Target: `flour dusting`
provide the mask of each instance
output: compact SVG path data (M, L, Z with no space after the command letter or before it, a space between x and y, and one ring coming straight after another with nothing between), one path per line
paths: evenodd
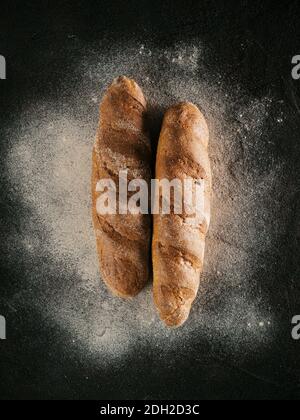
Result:
M264 266L264 255L281 232L281 227L273 225L281 208L276 196L284 187L284 165L272 151L272 141L266 138L265 132L267 124L285 124L281 106L271 95L262 98L248 97L239 86L225 86L219 73L213 73L205 66L204 46L197 43L181 43L164 50L148 45L130 43L119 45L101 49L96 45L87 49L82 46L82 60L74 71L76 83L66 81L57 101L45 99L26 105L14 124L8 128L9 137L17 137L7 156L6 167L14 196L28 212L20 233L11 235L9 245L12 257L17 249L26 255L28 268L26 285L22 293L14 298L34 307L71 336L75 350L78 346L107 364L123 357L141 342L158 349L161 354L175 346L180 347L196 335L208 340L213 346L222 341L223 350L241 360L272 342L276 333L276 317L266 304L266 298L256 281L256 271ZM105 89L112 80L120 74L135 78L143 90L152 111L160 115L166 108L177 101L187 100L196 103L207 118L211 136L209 149L213 175L212 220L206 248L205 267L197 300L186 325L179 330L168 330L161 324L153 305L150 285L134 300L125 301L111 296L100 278L91 217L90 179L91 175L91 153L98 120L98 106ZM152 65L153 60L162 63L166 71L160 73Z

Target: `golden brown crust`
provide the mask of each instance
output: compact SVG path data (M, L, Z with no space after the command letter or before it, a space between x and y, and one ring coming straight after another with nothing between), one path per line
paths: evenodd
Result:
M168 326L177 327L183 324L189 316L191 306L196 296L199 285L200 276L203 266L205 239L210 220L210 203L211 175L210 164L207 150L209 137L208 128L203 116L197 107L190 103L180 103L170 108L165 115L159 140L156 161L156 178L161 179L165 178L170 180L176 178L183 180L188 177L204 180L204 215L198 214L191 216L171 214L167 215L154 215L154 227L152 247L152 252L154 280L153 290L155 303L162 319Z
M121 297L130 297L136 295L145 285L149 277L150 232L151 224L150 215L117 214L113 215L99 215L96 210L96 202L99 194L96 190L96 185L99 179L108 178L113 179L118 187L119 170L128 170L128 180L135 178L143 178L150 184L151 174L150 164L151 148L150 140L145 128L146 102L140 87L132 80L122 76L114 80L107 90L100 106L100 120L93 152L92 189L92 210L101 273L103 279L112 292Z

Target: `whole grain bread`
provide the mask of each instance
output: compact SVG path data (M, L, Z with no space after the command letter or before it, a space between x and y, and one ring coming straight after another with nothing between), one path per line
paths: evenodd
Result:
M130 297L136 295L145 285L149 277L149 266L151 234L151 216L140 214L112 214L98 214L97 209L97 200L101 192L96 191L96 186L98 181L105 178L112 179L118 187L119 177L119 171L128 170L128 179L141 178L150 183L151 175L150 163L151 159L151 144L146 128L146 102L140 87L133 81L122 75L114 80L107 90L100 105L100 119L92 157L92 211L101 273L104 281L112 292L121 297Z
M161 318L168 326L177 327L184 323L188 317L199 286L200 274L203 267L205 240L210 221L210 206L211 174L210 163L207 150L209 137L208 127L203 116L197 107L190 103L180 103L170 108L165 114L159 140L156 161L156 178L160 180L165 178L169 180L191 178L195 180L203 179L204 209L201 213L197 212L191 216L184 213L180 214L154 214L152 251L154 282L153 286L154 300Z

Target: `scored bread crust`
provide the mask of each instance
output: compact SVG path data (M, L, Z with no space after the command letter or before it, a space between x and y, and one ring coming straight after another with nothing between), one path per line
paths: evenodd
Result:
M183 324L189 316L191 306L196 296L203 267L205 240L210 221L211 171L207 148L209 137L208 127L202 114L196 106L185 101L172 107L165 114L159 140L156 159L156 179L171 179L176 178L182 180L186 178L202 179L204 183L204 211L201 215L198 210L191 216L184 213L179 215L173 213L154 215L152 249L153 271L153 288L154 300L161 318L168 326L177 327Z
M140 214L118 214L117 206L117 214L101 215L97 213L96 204L100 193L96 191L96 184L101 179L108 178L114 180L118 193L119 171L128 170L128 183L131 179L138 178L146 180L150 185L151 175L151 146L150 139L147 133L145 121L146 115L146 102L143 94L136 82L124 76L121 76L114 80L107 90L100 105L100 118L92 158L92 212L101 274L104 281L111 291L119 297L131 297L139 293L149 279L149 261L151 234L151 216Z

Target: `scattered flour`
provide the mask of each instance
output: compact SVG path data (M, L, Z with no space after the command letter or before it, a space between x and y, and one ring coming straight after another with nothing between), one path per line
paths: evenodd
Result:
M203 57L204 46L196 43L175 45L167 50L160 50L157 46L133 44L102 48L96 45L82 50L82 61L75 70L75 81L66 81L57 101L46 98L26 106L13 125L7 128L7 136L13 140L6 162L12 193L25 211L21 232L11 235L9 243L12 259L18 251L27 261L28 271L22 301L34 307L69 335L75 348L80 347L106 364L123 357L141 342L158 349L162 354L172 347L180 347L196 336L208 340L214 346L221 342L225 352L241 359L274 341L274 314L268 310L268 296L263 294L257 281L256 271L264 264L263 254L270 248L275 237L280 234L280 226L273 226L280 207L275 195L284 181L284 166L272 152L272 143L265 135L266 125L273 114L274 99L247 97L238 86L223 86L220 74L210 74ZM164 109L176 101L188 100L197 103L207 118L211 133L210 150L213 174L212 223L207 243L205 268L198 296L189 321L182 329L168 331L160 322L153 306L150 284L135 300L125 301L111 296L100 279L90 209L91 152L98 120L98 104L105 89L112 79L121 73L136 79L148 98L151 112L157 113L157 125ZM283 117L277 115L278 123L283 124ZM18 304L19 295L14 298Z

